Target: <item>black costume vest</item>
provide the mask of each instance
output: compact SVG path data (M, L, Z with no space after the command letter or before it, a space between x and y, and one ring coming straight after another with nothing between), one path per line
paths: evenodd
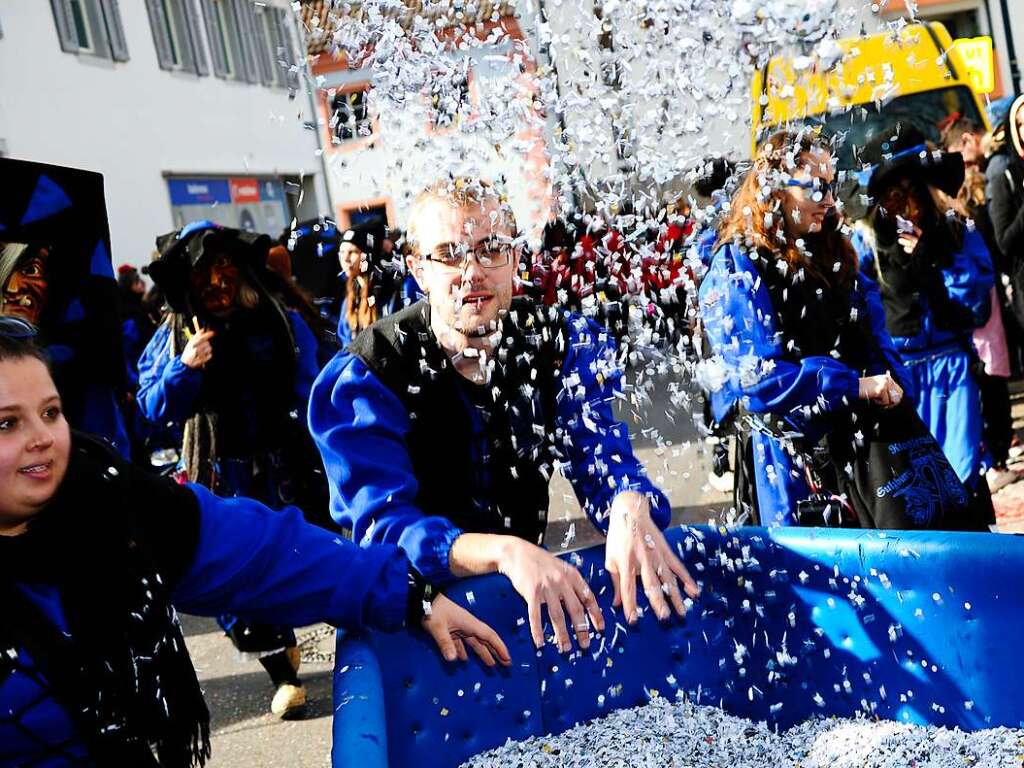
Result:
M511 534L538 544L543 538L548 514L548 483L559 457L555 421L556 400L560 387L560 374L567 347L568 332L564 321L517 299L503 321L502 337L494 356L493 376L486 386L469 383L455 370L430 328L430 305L424 300L380 320L360 334L349 348L406 407L411 425L406 444L418 485L417 504L427 515L444 517L469 532ZM474 410L482 423L485 445L474 444Z

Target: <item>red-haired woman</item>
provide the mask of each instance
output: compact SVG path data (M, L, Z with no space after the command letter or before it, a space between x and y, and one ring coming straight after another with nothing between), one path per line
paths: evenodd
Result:
M887 332L877 285L859 271L856 255L840 224L835 205L836 164L829 144L808 130L798 133L780 132L767 139L736 196L720 233L719 246L700 288L701 312L712 354L704 368L705 384L711 391L713 413L719 421L732 414L751 431L741 442L736 488L737 508L752 512L765 525L857 524L867 527L924 527L948 525L948 518L966 503L966 492L912 411L909 378ZM911 448L891 441L893 420L904 426L897 437L913 435L922 439ZM892 465L885 457L890 446L896 446Z

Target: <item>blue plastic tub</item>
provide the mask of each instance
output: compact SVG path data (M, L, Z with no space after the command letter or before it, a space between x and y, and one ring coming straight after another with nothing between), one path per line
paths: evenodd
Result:
M673 697L682 690L695 702L722 706L726 711L786 728L811 717L865 712L897 721L955 726L968 730L1000 726L1024 727L1024 538L992 534L743 528L735 531L698 527L670 530L667 535L704 590L686 618L661 625L650 611L633 628L609 608L612 596L600 546L574 554L605 610L607 630L585 655L561 656L550 645L539 654L532 647L523 604L503 576L467 580L447 593L501 633L514 659L511 669L489 670L477 661L446 666L428 637L416 633L339 636L335 675L334 766L446 768L511 739L558 732L616 709L644 704L653 696Z

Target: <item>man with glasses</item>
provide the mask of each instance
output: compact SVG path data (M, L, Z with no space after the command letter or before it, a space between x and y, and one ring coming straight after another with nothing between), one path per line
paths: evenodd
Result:
M607 566L617 600L631 623L637 619L637 577L658 617L684 613L684 593L696 597L698 588L660 533L670 520L669 501L647 478L632 451L626 427L614 419L610 407L620 376L608 332L579 316L513 298L513 279L522 248L512 213L492 187L480 182L461 179L428 188L412 205L408 234L413 250L407 264L427 298L374 324L328 364L315 383L308 417L330 478L332 515L359 542L399 543L427 581L440 584L462 577L498 571L506 575L526 602L532 638L539 648L544 642L540 606L546 605L560 651L569 652L573 633L582 649L589 647L591 628L602 632L604 620L589 587L577 569L540 548L547 522L549 477L558 469L568 476L585 511L607 536Z

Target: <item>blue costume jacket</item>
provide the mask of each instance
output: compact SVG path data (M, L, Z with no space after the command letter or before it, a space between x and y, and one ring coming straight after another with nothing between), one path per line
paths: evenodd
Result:
M715 419L724 420L737 405L750 414L771 414L785 420L814 443L828 431L829 415L850 407L858 398L860 376L891 373L911 398L914 391L885 326L885 318L877 285L863 273L858 275L853 286L850 305L859 313L865 313L877 344L875 358L864 374L829 356L808 356L795 363L787 358L777 314L758 268L747 253L729 243L718 249L700 288L701 313L712 354L704 369ZM776 438L753 430L755 484L762 525L794 525L795 503L811 493L803 477L794 471L793 460Z
M394 546L361 549L328 532L307 524L297 508L275 513L250 498L221 499L200 486L189 485L200 506L199 540L190 567L170 590L171 603L181 611L206 616L232 611L253 620L300 626L324 620L351 630L369 625L390 631L401 626L405 616L408 589L407 560ZM52 768L93 764L70 716L53 696L46 679L32 672L32 661L23 649L11 649L19 653L25 670L16 670L0 682L0 709L19 712L34 702L20 725L30 727L29 733L0 717L0 764ZM67 632L60 593L54 588L26 584L20 587L53 624ZM36 758L59 745L63 755L38 762Z
M921 309L921 329L913 336L894 336L893 341L908 371L917 395L917 411L936 438L960 479L971 490L976 488L983 464L982 435L982 418L978 382L972 371L976 358L972 342L972 328L953 330L942 327L935 309L923 294L917 298ZM994 280L992 260L981 234L974 230L965 230L962 248L953 256L951 265L941 271L942 282L951 302L968 311L976 328L986 324L991 311L990 293ZM870 273L876 272L877 266L874 250L858 232L853 239L863 269Z
M352 531L354 541L396 543L407 553L414 566L429 580L441 583L454 579L449 567L450 547L463 531L444 517L426 515L416 504L418 486L404 438L410 431L409 412L398 397L354 354L343 350L324 368L314 386L309 409L310 428L320 450L330 483L331 513L336 522ZM572 337L563 364L555 416L556 425L566 431L567 466L563 468L587 514L601 530L607 531L607 509L618 492L635 489L651 498L651 516L662 529L671 521L668 499L650 482L632 451L627 428L613 417L611 402L618 391L622 373L614 361L614 343L608 333L591 321L570 313L566 319ZM467 405L471 420L479 422L475 410Z
M165 322L157 330L146 347L138 363L139 379L138 400L140 408L147 419L157 424L178 423L184 422L193 414L203 375L202 369L191 369L181 361L180 356L172 358L169 353L170 326ZM312 385L318 373L317 357L318 343L309 327L297 312L288 309L286 313L295 339L298 353L296 370L293 408L305 411Z

